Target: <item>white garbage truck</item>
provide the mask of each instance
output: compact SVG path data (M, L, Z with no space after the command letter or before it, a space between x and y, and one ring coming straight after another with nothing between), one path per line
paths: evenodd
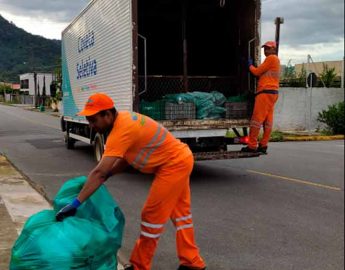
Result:
M260 40L259 35L261 2L257 0L229 1L224 0L92 0L67 27L62 34L62 73L63 111L61 119L61 128L64 133L67 148L72 149L78 140L94 146L96 159L101 160L106 137L89 128L86 118L75 115L82 109L90 95L97 92L107 93L114 101L117 110L128 110L145 114L157 120L176 137L189 145L193 152L196 160L223 159L260 156L255 153L243 153L232 144L246 144L248 137L248 127L253 105L255 89L255 79L248 73L247 60L250 56L258 63L260 52ZM209 103L211 94L221 96L222 101L213 100L215 107L208 110L218 109L218 115L203 114L206 109L202 106ZM197 98L193 100L183 100L187 96Z

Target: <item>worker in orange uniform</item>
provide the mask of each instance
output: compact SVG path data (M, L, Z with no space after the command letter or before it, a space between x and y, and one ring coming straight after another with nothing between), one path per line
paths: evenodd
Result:
M107 138L103 157L97 166L91 171L85 184L78 197L58 212L56 216L57 220L61 220L76 213L77 208L103 184L109 177L122 171L129 164L143 173L154 173L155 177L146 202L142 210L141 223L141 234L135 246L130 259L131 265L126 266L125 270L151 270L151 264L159 238L163 232L165 224L170 218L176 227L176 240L178 255L180 263L179 270L206 269L204 261L200 255L194 239L194 232L191 211L191 200L189 181L194 162L193 156L188 146L177 139L160 124L148 117L137 113L125 111L116 111L112 99L105 94L97 93L89 97L84 109L78 114L86 117L92 130L102 134L106 132L110 132Z
M250 128L249 141L247 147L242 148L242 152L258 152L263 154L267 154L268 143L273 126L273 121L274 105L278 99L278 95L280 71L280 61L276 53L276 42L272 41L268 41L263 46L266 59L261 65L256 68L253 64L252 59L249 59L248 64L250 72L255 76L259 77L257 91L256 93L254 109L250 124ZM263 136L258 146L258 137L262 124L264 131Z

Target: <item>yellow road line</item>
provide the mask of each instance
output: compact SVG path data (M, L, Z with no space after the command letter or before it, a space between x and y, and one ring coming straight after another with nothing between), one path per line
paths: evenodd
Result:
M327 185L316 183L309 181L302 180L288 177L276 175L270 173L266 173L253 170L247 170L247 172L253 173L270 177L293 182L300 184L308 185L331 190L337 191L341 191L343 189L336 187Z

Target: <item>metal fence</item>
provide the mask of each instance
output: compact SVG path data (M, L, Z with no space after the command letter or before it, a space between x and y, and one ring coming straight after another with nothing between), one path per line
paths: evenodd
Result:
M4 101L13 103L18 104L34 104L34 96L30 95L19 95L9 94L5 94L4 99Z
M183 76L169 76L151 75L146 77L144 76L139 76L139 80L140 98L145 100L154 101L162 98L164 95L169 94L181 93L186 92L184 88L184 83ZM188 91L190 92L194 91L209 92L214 91L218 91L222 93L226 96L236 95L238 87L238 83L235 77L229 76L187 76L188 84Z
M157 120L170 120L193 119L208 119L206 118L200 118L200 115L210 115L210 117L217 117L216 119L232 118L233 119L245 118L248 114L247 109L239 111L235 114L226 111L235 107L231 106L227 106L225 101L222 105L216 104L212 107L213 103L209 104L208 100L205 100L205 106L199 106L204 101L198 102L198 106L192 103L185 103L179 102L173 103L164 99L164 96L170 94L176 94L199 91L200 92L209 92L216 91L222 93L226 98L239 95L239 88L238 81L235 77L227 76L187 76L187 91L185 91L185 82L183 76L154 76L139 76L140 102L139 111Z
M31 95L22 95L21 98L21 104L34 104L34 97Z

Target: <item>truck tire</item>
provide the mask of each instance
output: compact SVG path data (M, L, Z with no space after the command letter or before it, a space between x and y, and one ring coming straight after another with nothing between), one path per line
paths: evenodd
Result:
M67 149L74 149L75 139L74 139L69 136L69 132L67 130L65 133L65 145Z
M96 161L99 162L101 159L103 155L104 149L104 138L102 134L97 133L94 139L94 156Z
M62 132L66 132L66 121L65 123L64 118L62 115L60 118L60 125Z

